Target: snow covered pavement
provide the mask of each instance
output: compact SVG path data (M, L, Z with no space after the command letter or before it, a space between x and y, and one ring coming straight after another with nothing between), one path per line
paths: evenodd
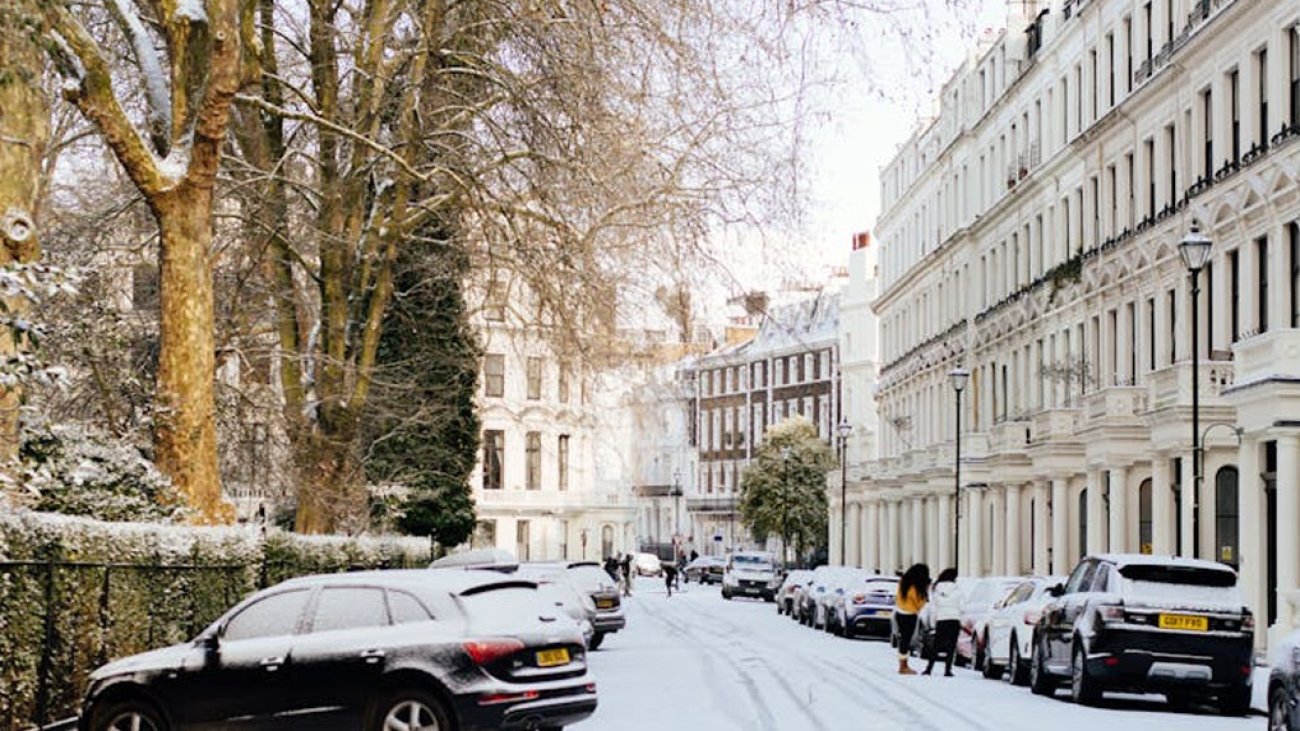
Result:
M574 728L607 731L634 731L670 728L680 731L786 731L846 729L945 731L1095 730L1120 731L1240 730L1265 728L1265 718L1223 718L1207 708L1195 713L1170 713L1159 696L1108 697L1101 708L1080 707L1068 701L1063 689L1055 700L1033 696L1028 690L984 679L972 671L957 669L957 678L897 676L897 662L887 642L843 639L806 628L776 613L774 604L747 600L724 601L715 588L690 585L685 593L666 598L661 584L643 580L627 606L629 627L610 638L590 659L599 689L600 707L592 718Z

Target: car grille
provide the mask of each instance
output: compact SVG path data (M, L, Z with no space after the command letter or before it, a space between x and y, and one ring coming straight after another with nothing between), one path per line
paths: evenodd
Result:
M739 585L743 588L762 588L765 586L765 582L760 581L748 580L740 580Z

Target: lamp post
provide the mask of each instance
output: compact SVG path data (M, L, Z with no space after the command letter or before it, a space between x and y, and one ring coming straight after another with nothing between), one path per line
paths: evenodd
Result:
M679 516L678 510L679 506L679 499L683 494L681 486L681 475L679 470L674 470L673 477L673 486L669 493L673 500L673 532L672 536L673 554L672 559L675 563L678 558L678 536L680 535Z
M1192 302L1191 329L1192 343L1192 459L1193 463L1192 504L1192 557L1199 557L1199 495L1202 478L1202 451L1199 421L1199 273L1208 260L1213 242L1202 233L1197 223L1193 221L1191 229L1178 245L1181 258L1189 273Z
M846 566L846 457L847 440L852 431L853 427L846 419L838 424L837 429L839 452L839 457L841 465L841 495L840 530L841 566Z
M781 537L782 541L782 564L788 564L789 506L790 498L789 494L788 463L793 450L789 447L782 447L780 451L782 462L782 479L781 483L782 509Z
M962 426L961 395L971 375L964 368L958 367L949 372L950 381L955 393L955 449L954 472L954 528L953 567L959 566L960 548L960 532L961 510L960 492L961 482L960 472L961 456L961 440Z

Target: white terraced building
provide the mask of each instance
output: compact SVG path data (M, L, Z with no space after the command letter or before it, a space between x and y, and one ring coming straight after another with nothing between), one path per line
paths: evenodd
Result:
M971 372L961 398L960 570L966 574L1065 574L1085 552L1122 551L1196 555L1236 565L1261 627L1260 644L1291 627L1295 612L1286 597L1300 585L1300 24L1300 3L1257 0L1010 1L1008 31L985 41L942 90L940 115L909 140L883 172L883 214L874 231L881 245L881 293L873 306L881 324L880 457L854 487L856 562L873 569L897 570L916 560L947 566L953 556L956 401L949 373L960 366ZM1177 247L1196 220L1214 243L1199 277L1199 352L1193 355L1191 280ZM1205 444L1201 484L1195 485L1192 455L1193 356L1199 365L1200 424Z

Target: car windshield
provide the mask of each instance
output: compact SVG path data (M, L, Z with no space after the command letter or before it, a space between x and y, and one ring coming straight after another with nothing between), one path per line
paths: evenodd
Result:
M595 566L576 566L567 570L574 584L585 591L617 591L617 586L604 570Z
M1242 598L1238 588L1236 574L1229 570L1198 566L1185 566L1150 564L1138 564L1120 567L1119 572L1123 580L1123 594L1145 596L1161 602L1209 603L1237 606L1241 604Z
M767 558L759 556L752 556L738 555L733 558L733 566L738 569L765 570L770 570L772 566L772 562Z
M981 582L971 593L967 603L973 606L990 606L1006 595L1016 582L1003 580Z

